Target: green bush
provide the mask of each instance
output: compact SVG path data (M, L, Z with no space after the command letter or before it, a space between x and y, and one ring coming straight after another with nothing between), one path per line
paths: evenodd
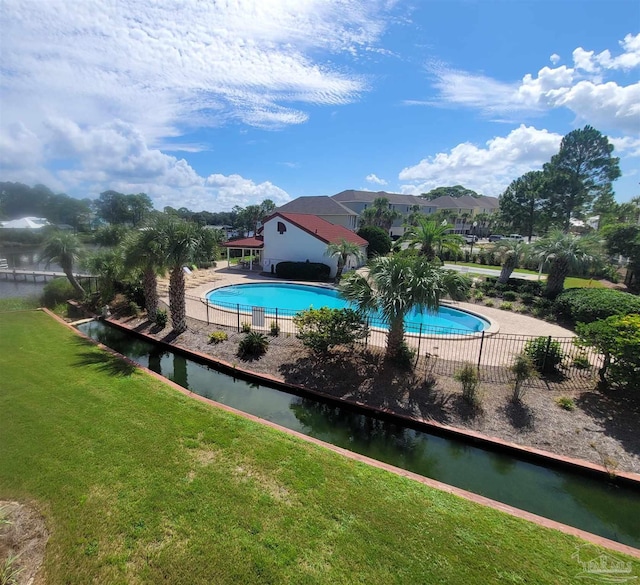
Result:
M209 343L212 344L217 344L222 342L228 340L228 335L226 332L222 331L216 331L209 334Z
M357 234L368 242L367 255L370 258L376 256L382 256L386 255L390 252L392 245L391 239L388 233L382 228L375 226L365 226L358 230Z
M412 349L403 341L396 356L392 359L392 363L399 368L405 370L409 370L413 369L414 362L416 355L416 350Z
M137 303L133 301L129 301L127 304L127 314L131 316L137 317L140 313L140 308Z
M159 309L156 314L155 325L161 329L165 328L168 322L168 316L167 311L163 309Z
M244 338L240 341L238 349L238 355L241 357L258 357L265 354L269 346L269 342L266 336L258 332L253 331L246 334Z
M476 367L470 363L466 363L461 369L455 372L454 377L457 381L461 383L463 391L463 399L470 404L476 406L479 402L479 397L477 393L477 389L480 381L479 375Z
M508 311L512 311L513 307L513 304L510 302L504 302L500 304L499 308L502 310Z
M590 323L594 321L603 320L614 315L626 315L634 313L640 313L640 297L624 292L611 289L579 288L577 289L570 289L560 294L555 300L554 311L559 317L573 323Z
M531 293L527 292L524 292L520 293L520 299L523 304L528 305L528 306L533 304L535 296Z
M577 345L584 347L593 347L604 356L603 363L599 371L601 381L610 384L621 386L628 386L634 384L640 387L638 380L640 376L640 314L632 314L630 315L613 315L605 320L592 322L587 324L581 323L576 328L578 336Z
M326 307L318 309L310 309L299 312L294 316L293 321L298 330L297 338L302 340L303 344L319 354L327 352L333 347L339 345L351 345L357 340L366 337L368 329L361 315L352 309L333 309Z
M242 322L241 325L241 332L243 333L247 333L251 332L251 323L247 322Z
M46 284L43 290L41 301L44 306L51 309L57 305L65 302L70 299L78 300L82 297L74 288L66 278L56 278Z
M524 353L520 353L515 356L510 368L510 370L514 376L512 398L511 397L512 402L517 403L521 402L525 392L525 383L538 375L534 364L530 356Z
M556 373L564 358L564 354L561 347L560 343L556 340L541 336L526 342L524 349L524 354L530 358L537 371L542 374L551 374Z
M505 291L502 295L502 297L505 301L512 302L516 301L518 297L516 292L515 291L507 290L509 291Z
M556 398L555 403L561 408L568 411L572 411L575 409L575 405L574 401L570 398L565 396L560 397Z
M281 329L279 324L275 321L272 321L270 325L270 335L273 337L278 337L280 334Z
M294 262L287 261L276 264L276 275L280 278L295 280L299 280L320 281L329 279L330 272L330 268L327 264L312 262Z

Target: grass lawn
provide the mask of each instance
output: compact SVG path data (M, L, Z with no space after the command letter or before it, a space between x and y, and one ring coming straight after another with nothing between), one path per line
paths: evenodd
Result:
M502 267L499 265L489 265L476 263L466 262L456 262L446 262L460 266L466 266L474 268L491 269L500 271ZM525 269L517 268L512 272L517 273L528 274L532 274L537 275L539 272L530 270Z
M0 499L34 500L45 514L51 534L45 561L47 583L153 584L350 583L402 584L573 583L581 568L571 557L579 540L517 519L343 457L338 454L191 399L82 340L42 313L0 313ZM634 576L640 573L640 563L633 561Z
M40 306L39 298L35 296L33 297L22 297L0 298L0 312L26 310L34 309Z
M599 280L574 277L567 277L565 280L564 287L565 289L574 288L605 288L603 284Z

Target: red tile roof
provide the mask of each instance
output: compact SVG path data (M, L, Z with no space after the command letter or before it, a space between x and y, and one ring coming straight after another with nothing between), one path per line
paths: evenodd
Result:
M338 243L343 239L361 246L365 246L369 243L352 231L342 226L331 223L315 215L277 212L265 220L265 222L277 216L281 217L322 241L326 243Z
M264 244L263 237L261 236L254 237L244 238L228 241L223 243L223 247L236 248L263 248Z

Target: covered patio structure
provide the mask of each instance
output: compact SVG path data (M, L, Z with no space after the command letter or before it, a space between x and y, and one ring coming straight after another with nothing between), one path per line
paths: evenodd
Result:
M262 235L256 236L229 241L222 244L227 250L227 255L228 267L231 266L230 260L231 258L230 254L231 250L241 250L242 254L238 263L240 267L251 271L255 269L262 270L262 258L264 243ZM248 254L248 260L244 259ZM254 260L254 256L258 257Z

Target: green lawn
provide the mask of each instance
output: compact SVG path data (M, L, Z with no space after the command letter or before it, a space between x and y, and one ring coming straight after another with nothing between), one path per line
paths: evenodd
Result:
M192 400L77 337L43 313L0 313L0 498L35 500L46 516L51 533L45 562L47 583L154 584L348 583L405 584L570 583L581 569L571 556L580 540L531 524L343 457L325 449ZM640 563L634 562L634 574L640 573Z
M39 298L35 296L33 297L20 297L4 298L0 299L0 312L11 311L28 310L36 308L40 306Z
M605 288L603 284L599 280L574 277L567 277L565 280L564 287L565 289L572 288Z
M445 262L461 266L466 266L474 268L492 269L495 270L500 271L502 267L499 265L488 265L476 263L468 262ZM516 273L529 274L533 274L537 275L539 272L530 270L525 269L517 268L512 272Z

